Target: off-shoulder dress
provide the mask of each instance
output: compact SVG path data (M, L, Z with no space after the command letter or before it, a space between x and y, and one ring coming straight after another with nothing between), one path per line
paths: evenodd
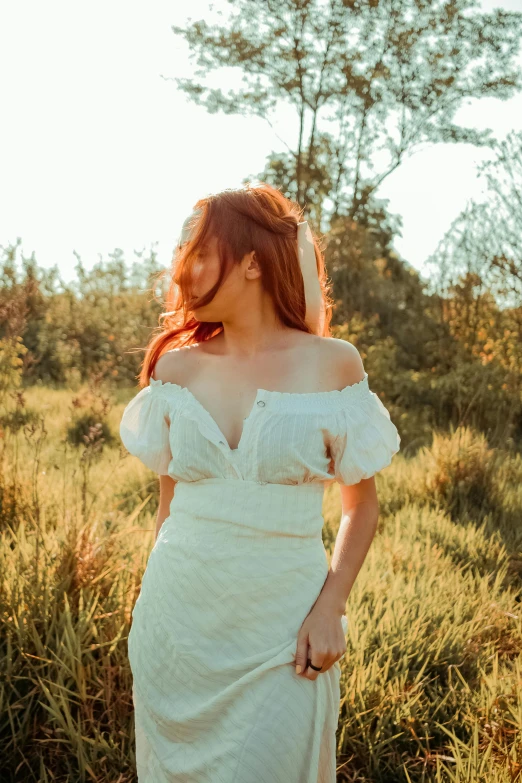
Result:
M237 448L232 450L212 416L185 386L153 379L128 402L119 425L124 447L158 475L169 475L177 482L170 508L149 557L138 598L134 606L128 648L133 681L138 783L333 783L336 779L336 736L340 703L340 666L338 662L312 681L295 674L294 663L298 630L318 597L328 573L328 563L322 539L324 482L355 484L389 465L401 439L386 407L370 388L367 372L362 380L341 390L305 393L258 390ZM341 618L346 632L348 619Z

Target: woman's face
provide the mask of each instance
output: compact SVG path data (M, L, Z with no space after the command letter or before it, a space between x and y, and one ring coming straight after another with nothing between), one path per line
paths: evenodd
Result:
M244 256L240 264L234 264L230 272L223 282L211 301L207 304L199 307L191 307L196 319L205 322L218 322L232 317L238 306L244 306L249 282L260 275L255 258L254 251ZM200 249L197 256L192 265L192 292L195 298L200 298L210 290L217 282L219 277L220 267L216 237L208 238L205 246Z

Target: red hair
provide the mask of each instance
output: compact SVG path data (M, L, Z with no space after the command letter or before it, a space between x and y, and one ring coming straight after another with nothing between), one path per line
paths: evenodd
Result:
M190 238L175 249L172 265L172 274L165 302L166 311L160 315L159 331L150 338L139 376L140 387L147 385L157 360L166 350L206 341L223 330L222 322L201 322L194 317L188 305L193 260L204 243L212 236L216 236L220 265L220 274L215 286L197 301L199 307L211 301L232 265L241 261L246 254L254 250L261 269L263 286L272 298L275 310L282 323L289 327L312 333L305 321L305 300L303 280L297 248L297 223L303 219L298 205L284 196L278 189L263 182L256 186L246 185L237 189L228 189L201 199L193 207L201 213L192 219ZM325 317L322 336L330 336L332 305L324 258L317 239L312 233L319 281L321 287ZM160 279L170 271L166 269L160 273Z

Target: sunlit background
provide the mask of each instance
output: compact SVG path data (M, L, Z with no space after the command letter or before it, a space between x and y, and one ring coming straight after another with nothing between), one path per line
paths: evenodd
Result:
M203 593L188 598L181 622L163 584L156 603L170 626L183 629L181 659L190 656L190 627L204 631L193 650L228 649L231 631L248 656L209 670L231 689L271 666L285 604L277 607L277 622L267 621L255 600L271 573L284 574L285 550L261 573L248 571L247 597L266 643L265 656L248 648L236 610L239 593L226 574L249 570L233 551L228 569L225 519L216 537L201 505L193 521L161 495L165 468L174 479L233 476L216 501L247 475L273 485L269 461L256 465L266 436L288 462L287 484L317 480L298 453L304 437L287 444L263 413L254 443L227 468L208 425L226 393L228 409L258 385L277 401L292 378L262 379L250 360L235 399L228 375L233 349L213 350L212 366L204 363L205 346L195 347L200 363L163 367L157 396L149 379L158 354L219 334L190 317L184 333L183 309L159 295L182 224L198 198L258 178L266 166L269 183L308 192L311 221L324 219L333 297L331 335L359 350L373 396L339 396L332 370L316 383L325 393L313 412L314 441L331 460L324 495L321 540L330 566L341 527L341 491L335 478L374 474L379 501L378 529L346 603L346 653L339 662L341 703L335 746L338 782L413 783L515 783L522 775L522 106L522 68L510 58L522 41L522 2L455 0L250 0L127 3L0 1L0 586L0 783L136 783L136 726L129 649L132 615L152 549L182 585L207 585L212 623L202 624ZM387 76L383 42L391 45L391 86L373 106L366 140L356 148L349 118L339 134L320 112L318 130L340 147L348 131L347 174L360 162L362 182L372 184L390 168L389 158L370 157L389 138L398 141L397 106L406 116L402 139L430 137L421 126L449 103L460 106L453 119L456 127L486 131L505 145L426 144L411 149L358 213L348 195L333 221L326 201L356 184L349 175L337 187L334 154L314 136L314 149L327 149L299 171L287 151L298 150L298 102L266 118L209 113L186 98L176 77L236 92L244 74L226 69L201 78L184 39L171 31L200 20L225 30L217 57L245 56L248 45L227 39L229 9L249 8L254 45L266 22L271 34L283 7L282 37L302 22L294 44L310 53L308 35L327 3L338 11L343 34L366 24L358 45L340 65L344 43L333 43L334 80L344 67L350 98L363 96L356 64L372 44L384 64L373 77ZM139 680L173 710L159 735L189 736L187 714L205 726L212 693L188 712L152 653L170 642L162 619L152 616L146 647L134 659L154 664ZM213 774L224 747L212 742L190 779L228 781L227 774ZM466 16L497 8L518 12L465 34ZM283 325L300 326L297 288L277 302ZM468 62L466 94L519 92L510 101L488 98L459 102ZM276 90L286 54L276 51L264 65ZM291 584L310 584L317 578L290 556ZM176 558L160 553L181 542L187 570L175 575ZM333 29L330 15L313 41L321 55ZM440 37L411 46L425 21ZM211 59L215 54L202 32L194 49ZM190 553L190 538L176 533L179 520L183 532L194 526L198 552ZM325 116L342 107L344 95L336 88ZM410 101L421 94L429 101L408 118ZM122 436L124 410L132 412L131 438ZM311 111L307 111L303 147L309 149ZM283 343L260 341L275 358ZM284 405L294 423L303 419L298 407ZM276 713L279 717L287 699L274 691ZM206 468L193 458L199 446L209 458ZM391 421L401 435L400 451L390 454L396 441ZM476 171L490 159L489 182ZM318 63L312 62L306 76L317 79ZM367 120L358 102L354 122ZM227 726L237 715L227 701ZM294 88L295 59L286 75ZM155 589L167 571L151 576ZM224 433L224 416L213 423Z
M161 265L168 265L182 222L198 198L227 187L238 186L244 177L256 178L270 152L296 147L298 114L290 107L281 107L268 119L209 113L189 101L176 87L175 77L189 77L194 71L186 43L172 32L171 25L202 18L209 22L221 11L226 16L229 4L221 0L212 4L198 0L185 4L157 0L151 3L131 4L116 0L79 5L55 0L49 3L23 2L0 4L0 97L3 113L1 132L0 245L8 245L20 237L24 256L33 253L39 266L57 265L64 280L72 280L78 255L87 269L120 247L131 262L137 252L155 249ZM395 250L420 271L451 223L471 198L478 199L483 187L476 173L477 163L492 156L492 151L469 144L424 144L408 153L403 163L383 181L375 195L389 199L389 210L403 218L402 236L394 239ZM490 128L494 136L502 139L510 130L522 129L522 93L507 101L489 98L466 101L456 114L455 123L480 129ZM485 0L480 4L486 12L498 7L522 12L522 0L503 1ZM206 83L238 85L238 75L227 70L204 79Z

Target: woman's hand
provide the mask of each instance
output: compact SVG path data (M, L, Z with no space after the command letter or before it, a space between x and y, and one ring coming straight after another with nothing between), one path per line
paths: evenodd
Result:
M326 671L340 659L346 653L346 641L340 613L316 606L310 612L301 626L298 634L295 661L297 675L313 680ZM307 664L309 658L314 666L321 667L321 671L316 671Z

